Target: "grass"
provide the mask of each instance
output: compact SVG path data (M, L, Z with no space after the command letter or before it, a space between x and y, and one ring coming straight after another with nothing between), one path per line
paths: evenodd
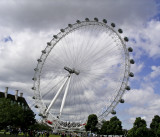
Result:
M62 137L59 135L51 135L48 137ZM40 137L41 137L41 136L40 135Z
M16 137L14 135L8 135L0 134L0 137ZM61 137L58 135L51 135L48 137ZM17 137L25 137L23 135L19 135ZM28 135L28 137L29 137L29 136ZM41 136L40 135L40 137L41 137Z
M11 135L7 132L5 136L3 132L0 132L0 137L15 137L15 135ZM48 137L60 137L60 135L51 135ZM23 134L21 134L16 137L24 137ZM40 137L42 137L41 135ZM29 136L28 135L28 137L29 137ZM44 136L43 135L43 137L44 137Z

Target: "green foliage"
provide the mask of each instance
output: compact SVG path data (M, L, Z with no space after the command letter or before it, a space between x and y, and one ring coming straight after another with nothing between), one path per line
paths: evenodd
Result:
M150 133L147 127L146 121L145 120L140 118L139 116L138 119L137 117L133 125L133 128L128 131L127 137L150 137Z
M155 115L153 119L152 120L152 121L150 125L151 131L153 132L154 136L157 136L157 132L159 132L158 129L159 131L160 118L158 115Z
M0 123L1 129L4 128L5 128L9 125L13 127L19 127L26 128L32 124L36 123L35 122L35 118L34 118L35 116L33 112L29 109L26 110L24 109L16 103L12 104L12 103L9 99L3 98L1 98L0 101Z
M108 128L109 124L109 121L104 121L102 126L100 132L102 135L109 135L108 132L109 126Z
M1 99L0 104L0 125L5 128L6 126L10 125L14 126L12 125L16 126L20 124L18 123L21 123L21 118L24 116L22 116L23 114L23 110L16 104L12 104L11 106L11 101L8 99Z
M158 137L160 136L160 122L159 125L157 129L157 133L156 131Z
M138 129L137 127L136 133L135 133L137 137L148 137L148 129L145 127L139 127Z
M137 129L131 128L128 132L127 137L134 137L135 133L135 130Z
M101 128L100 133L104 135L122 135L123 133L121 122L116 116L114 117L113 117L109 120L111 121L107 121L103 122L103 124Z
M146 121L143 119L140 118L142 117L140 117L136 118L136 119L133 126L135 128L143 127L147 127Z
M32 110L28 109L27 110L23 110L23 116L21 124L21 128L24 129L28 128L30 126L35 124L36 120L35 119L35 115Z
M150 137L149 134L149 130L145 127L141 127L137 128L133 128L128 131L127 137Z
M92 114L88 116L88 120L86 126L85 127L86 131L90 131L94 133L97 132L98 132L98 128L96 126L98 122L98 119L96 115L94 114Z
M122 135L123 134L121 122L116 116L115 116L111 118L108 126L109 128L108 129L108 133L114 135Z
M0 102L0 129L3 129L1 128L8 126L6 125L10 124L9 121L10 123L10 118L11 116L9 112L8 114L9 109L8 111L9 108L5 106L8 106L10 104L9 100L6 100L4 103L4 99L1 99Z

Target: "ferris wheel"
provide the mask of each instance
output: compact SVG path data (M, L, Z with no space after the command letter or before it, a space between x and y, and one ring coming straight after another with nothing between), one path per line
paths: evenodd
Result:
M34 83L32 88L34 92L35 107L39 109L39 114L47 124L54 127L58 126L60 128L84 128L87 119L90 114L96 114L99 120L102 120L110 114L116 114L115 108L118 103L124 103L123 95L126 90L130 90L128 83L129 77L133 77L135 75L130 70L130 64L134 64L134 60L129 58L129 52L133 51L132 47L127 47L125 43L129 41L127 37L122 37L123 29L115 29L116 27L114 23L108 26L106 18L99 22L98 18L94 18L94 20L90 20L87 18L83 21L78 20L73 24L69 24L65 29L61 29L57 35L53 35L53 39L49 42L48 41L46 48L42 52L35 69L35 73L33 79Z

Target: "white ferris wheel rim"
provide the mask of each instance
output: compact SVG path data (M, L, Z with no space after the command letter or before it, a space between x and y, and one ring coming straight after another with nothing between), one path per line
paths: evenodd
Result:
M104 30L106 29L116 37L119 41L123 47L120 47L123 49L124 59L124 64L123 77L120 85L116 92L116 95L115 95L113 100L112 101L105 110L103 110L99 116L98 114L98 118L102 120L104 118L110 113L111 113L119 102L123 95L125 91L125 89L128 83L130 70L130 64L129 53L124 40L121 37L114 29L105 23L103 22L95 21L97 20L93 21L85 20L87 21L81 21L83 22L78 21L74 24L69 24L65 29L61 29L60 33L59 33L56 35L54 35L53 39L48 43L46 48L42 51L42 55L41 56L39 60L38 58L38 63L36 68L35 69L34 80L33 91L34 89L35 102L37 105L39 109L40 113L44 114L44 112L46 109L46 105L43 100L42 94L40 90L41 83L40 85L41 79L42 71L46 61L51 52L62 39L66 37L71 34L71 33L86 27L86 28L91 26L95 27L95 26L103 28ZM57 121L57 117L51 113L49 112L50 113L46 116L53 121ZM64 121L66 120L62 120L60 121ZM81 71L80 74L81 76Z

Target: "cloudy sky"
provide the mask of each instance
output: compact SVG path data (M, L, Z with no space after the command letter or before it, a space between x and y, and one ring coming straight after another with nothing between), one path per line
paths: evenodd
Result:
M4 91L7 86L9 87L9 93L14 94L14 90L18 89L23 92L29 104L34 103L31 99L34 93L30 89L32 86L32 78L34 74L33 70L37 64L37 60L41 54L41 50L45 48L47 42L51 40L53 35L58 33L60 28L65 28L68 23L73 23L78 19L83 20L87 17L91 19L98 17L100 21L105 18L110 22L115 22L117 26L123 29L125 35L129 37L128 45L133 47L134 52L131 56L135 59L136 63L132 66L131 70L135 73L135 77L129 80L132 90L127 92L124 96L125 104L119 104L116 109L117 115L123 123L123 127L128 129L128 128L132 127L132 124L136 117L141 117L145 119L149 125L150 122L154 115L160 114L160 95L159 91L160 87L160 41L158 33L160 32L160 2L157 0L118 0L120 1L112 0L44 0L1 0L0 3L0 91Z

